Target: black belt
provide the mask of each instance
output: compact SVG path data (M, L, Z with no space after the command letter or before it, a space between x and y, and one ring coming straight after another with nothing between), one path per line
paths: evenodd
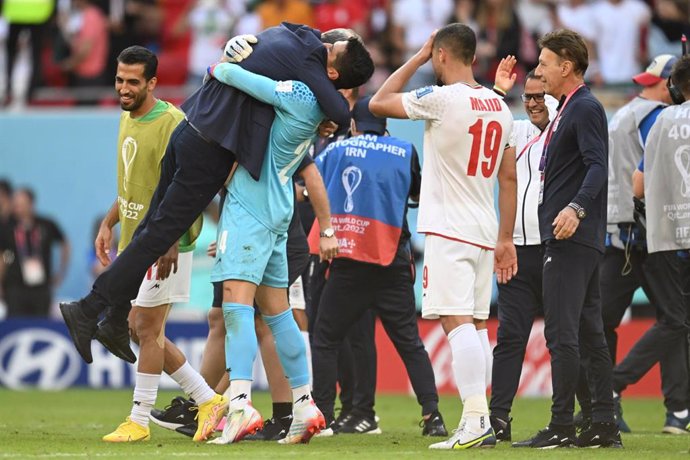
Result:
M199 137L207 143L213 146L218 147L222 147L219 143L205 136L195 125L191 123L185 115L185 119L189 126L196 132Z

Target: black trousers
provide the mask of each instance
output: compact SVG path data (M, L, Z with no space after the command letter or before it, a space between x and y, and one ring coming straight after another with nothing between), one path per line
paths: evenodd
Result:
M100 299L99 304L101 308L111 305L118 309L128 309L130 300L136 297L140 285L148 268L178 240L191 226L221 188L228 176L235 157L230 151L205 141L186 121L182 121L172 134L162 163L160 180L152 198L149 210L137 229L131 243L94 282L93 291Z
M386 267L343 259L336 259L331 266L329 278L319 304L319 312L314 331L312 355L314 378L314 399L328 421L333 419L333 410L336 388L338 350L350 328L368 309L374 309L405 365L423 414L428 414L438 409L438 398L433 371L429 357L420 338L418 329L411 267L409 257L398 255L392 264Z
M5 287L5 299L7 306L7 317L49 317L52 298L52 288L50 284L38 286L26 286L22 285Z
M348 413L353 412L360 416L371 418L375 417L375 397L377 374L377 356L375 340L375 313L369 309L352 326L343 341L338 353L337 370L337 381L340 388L339 398L341 403L341 413ZM318 306L326 281L326 272L329 264L319 262L318 256L313 256L312 271L308 277L310 292L307 310L309 321L310 336L313 342L313 332L319 312Z
M595 249L566 240L549 240L545 243L543 269L543 296L545 319L545 337L551 358L553 395L551 424L572 427L575 394L580 368L580 355L582 355L584 367L587 371L589 386L592 390L592 418L594 422L614 422L611 377L612 371L611 360L603 330L599 281L601 254Z
M683 278L687 262L680 259L675 251L664 251L647 255L643 267L650 290L648 294L650 300L657 310L657 321L638 341L623 360L613 370L613 389L617 392L622 392L627 386L636 382L641 378L658 362L661 366L662 390L665 399L664 403L668 411L681 411L688 408L688 326L687 322L688 310L683 292L688 280Z
M519 272L506 284L498 284L498 322L497 343L493 351L492 386L490 405L491 414L504 420L508 419L519 384L527 344L534 319L543 308L542 299L542 276L543 250L541 245L517 246Z
M601 281L602 315L605 334L613 364L616 364L618 338L616 330L620 324L627 308L631 305L635 291L641 286L648 298L652 298L651 292L643 266L645 260L647 256L646 250L637 246L633 246L629 250L627 258L626 251L618 248L608 247L605 253L601 269Z
M30 101L35 90L40 84L42 80L42 74L41 55L43 48L44 37L47 31L48 23L41 24L10 24L6 46L6 71L7 97L12 97L12 75L14 67L19 51L19 39L21 32L25 30L29 31L31 38L31 74L27 97Z

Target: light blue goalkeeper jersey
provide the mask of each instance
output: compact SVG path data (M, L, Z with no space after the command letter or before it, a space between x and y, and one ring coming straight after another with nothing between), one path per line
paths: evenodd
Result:
M259 181L255 181L246 169L239 165L227 188L228 192L253 216L273 232L280 233L287 232L293 211L294 197L292 177L314 139L318 125L324 117L315 97L307 85L298 81L284 81L278 82L263 76L252 73L236 65L228 63L220 63L213 68L213 76L221 82L239 89L258 100L274 106L276 115L270 131L270 137Z

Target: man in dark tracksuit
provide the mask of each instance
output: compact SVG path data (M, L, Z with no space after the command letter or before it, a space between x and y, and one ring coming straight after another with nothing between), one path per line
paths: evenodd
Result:
M424 434L439 436L447 435L438 406L438 398L431 362L418 333L409 241L410 235L406 222L407 198L418 196L421 178L418 159L412 144L385 135L385 119L374 117L368 109L369 97L356 102L353 112L356 136L331 144L316 160L328 191L334 226L339 242L339 256L331 263L329 276L319 303L319 311L314 328L312 355L314 382L313 397L329 424L333 423L338 349L353 324L370 308L375 309L404 363L424 416ZM344 433L376 433L381 432L372 412L362 413L354 410L337 431ZM310 240L316 236L312 229Z
M274 115L273 108L259 102L238 90L211 79L182 104L187 117L172 134L161 169L161 179L152 199L150 209L129 246L95 282L91 293L78 302L62 304L61 311L77 349L87 363L92 362L90 340L97 333L100 341L119 356L131 354L126 328L127 310L147 269L163 254L170 249L212 199L225 182L236 159L256 178L259 174ZM336 86L353 87L363 84L373 72L373 62L358 39L347 40L345 48L321 44L319 31L307 27L285 23L278 27L268 29L260 34L252 56L240 64L248 70L276 80L298 80L307 84L317 98L326 115L339 124L349 123L349 115L346 102L336 90ZM98 315L111 305L116 312L108 328L97 329Z
M604 109L584 84L583 76L588 64L587 48L581 37L570 30L559 30L546 35L540 41L541 52L536 73L542 80L546 92L560 101L558 113L547 129L541 165L542 194L539 207L539 227L544 248L543 271L543 301L545 317L545 335L551 358L553 392L551 421L547 427L532 438L513 446L540 448L565 447L574 444L584 447L621 447L620 434L614 420L611 377L611 362L603 330L599 286L599 267L604 248L606 216L607 153L608 149L607 123ZM575 392L579 371L581 350L594 396L592 425L576 439L573 418Z
M671 101L666 83L677 57L670 55L661 55L656 57L645 71L633 77L633 81L643 87L641 93L616 112L609 123L609 163L607 217L607 244L600 272L600 282L602 297L602 310L604 330L612 362L616 365L618 335L616 331L638 288L642 287L652 303L663 316L665 306L658 303L665 302L664 293L667 289L664 281L665 273L644 268L647 251L644 235L634 220L632 181L632 174L643 155L644 145L648 134L658 115ZM630 432L629 428L623 419L619 397L615 401L617 423L622 432ZM577 392L581 403L589 398L586 380L581 374ZM590 415L584 405L581 424L586 424ZM662 376L667 371L662 365Z

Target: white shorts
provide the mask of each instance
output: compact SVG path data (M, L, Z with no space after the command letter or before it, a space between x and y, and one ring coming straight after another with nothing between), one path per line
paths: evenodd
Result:
M136 299L132 301L132 304L140 307L155 307L168 304L188 302L190 297L190 292L193 251L178 254L177 273L171 273L166 280L156 280L157 268L155 265L149 269L141 285Z
M301 310L306 310L306 305L303 286L302 278L300 275L293 283L288 289L289 299L289 304L292 309Z
M489 318L493 279L494 251L434 235L427 235L425 239L423 277L422 317L426 319L436 319L442 316L472 316L476 319L484 320Z

